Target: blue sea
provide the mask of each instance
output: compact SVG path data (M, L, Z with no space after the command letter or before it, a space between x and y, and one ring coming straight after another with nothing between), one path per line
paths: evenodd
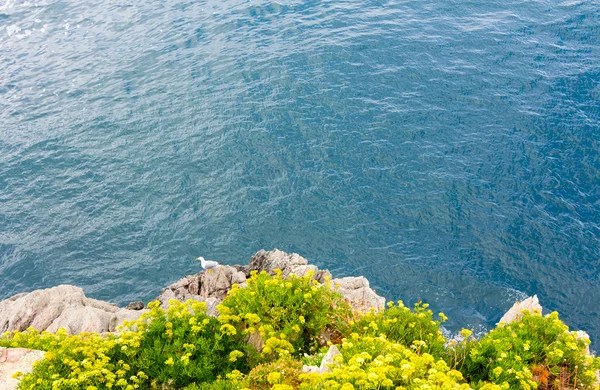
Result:
M193 259L200 255L229 264L246 264L257 250L274 248L297 253L337 276L365 275L379 294L408 303L422 300L451 317L447 325L452 332L466 326L480 332L493 326L514 301L536 293L547 311L557 310L572 329L584 329L600 342L600 2L571 0L401 1L126 0L0 0L0 299L25 291L67 283L82 286L89 296L121 304L155 298L165 286L201 268Z

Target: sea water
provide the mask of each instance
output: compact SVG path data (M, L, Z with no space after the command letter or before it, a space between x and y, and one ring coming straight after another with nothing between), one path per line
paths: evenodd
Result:
M597 342L600 338L600 7L598 1L524 0L357 1L169 0L131 1L0 0L0 299L25 291L67 283L82 286L89 296L122 304L155 298L164 286L201 268L193 259L200 255L229 264L245 264L260 248L297 252L336 276L365 275L380 295L410 303L422 299L449 316L448 329L489 329L516 300L536 293L547 310L558 310L571 328L587 330Z

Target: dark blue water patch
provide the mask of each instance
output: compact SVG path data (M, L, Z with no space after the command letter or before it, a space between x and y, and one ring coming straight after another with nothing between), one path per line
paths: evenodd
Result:
M449 329L492 327L514 300L537 293L547 310L558 310L569 325L598 337L600 229L598 225L600 154L600 7L592 2L396 2L223 2L167 0L127 5L94 1L40 3L8 2L0 12L0 66L0 299L22 291L65 283L80 284L90 296L122 303L155 297L165 285L199 269L193 258L203 254L229 264L244 263L261 247L295 251L338 276L363 274L386 298L427 301L450 316Z

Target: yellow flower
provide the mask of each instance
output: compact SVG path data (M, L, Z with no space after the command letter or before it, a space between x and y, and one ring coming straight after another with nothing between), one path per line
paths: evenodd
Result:
M225 324L220 327L220 331L225 334L230 335L234 335L237 333L235 327L229 324Z
M501 375L503 371L504 370L500 367L496 367L493 371L494 375L497 377Z
M238 358L243 356L244 355L241 351L235 350L229 354L229 360L233 362L237 361Z
M267 375L267 381L272 384L275 384L279 382L281 378L281 374L278 372L272 372Z
M172 357L169 357L165 362L166 365L172 366L174 365L174 361Z

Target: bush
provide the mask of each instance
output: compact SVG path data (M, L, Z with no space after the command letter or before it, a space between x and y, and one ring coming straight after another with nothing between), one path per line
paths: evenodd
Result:
M556 311L545 318L539 313L524 312L521 320L508 324L501 324L479 340L469 339L469 332L463 334L468 337L461 343L449 349L449 363L459 369L475 388L480 388L487 382L498 385L503 389L565 389L570 388L591 389L596 379L596 372L600 367L600 359L589 356L586 351L590 340L576 338L576 332L569 332L568 327L560 320Z
M321 374L313 373L301 375L300 389L339 389L343 390L360 389L429 389L434 390L469 389L469 385L464 383L462 375L459 371L450 369L444 360L438 359L427 353L418 353L418 346L413 348L392 342L382 335L378 337L366 336L361 336L355 333L351 338L344 340L340 349L341 356L328 373Z
M287 357L270 363L260 364L251 370L243 382L243 387L253 390L262 390L269 389L273 386L277 385L282 386L290 386L293 388L297 388L300 382L299 378L302 373L302 363Z
M32 373L24 377L21 383L21 389L35 388L45 390L68 388L73 389L124 389L129 390L164 384L178 388L195 382L213 382L219 375L226 374L235 369L247 370L246 359L242 359L243 337L232 328L222 325L215 319L205 314L205 304L194 301L182 302L172 301L169 310L165 311L159 308L159 302L152 302L149 306L151 310L141 316L139 320L129 323L117 334L112 334L105 337L95 334L68 335L63 329L55 334L31 330L6 334L0 340L0 345L10 347L23 347L48 351L43 360L36 364Z
M379 312L371 312L360 315L350 323L350 331L362 335L375 337L383 333L390 340L409 347L417 344L420 351L430 353L437 357L443 356L446 341L441 331L440 325L447 319L444 314L440 312L438 321L433 320L433 312L428 309L428 304L416 303L413 311L405 306L401 300L395 306L393 302L388 302L387 308Z
M243 351L244 347L243 338L233 327L221 324L214 318L206 315L205 303L190 301L183 303L171 300L169 309L165 311L158 307L158 302L154 302L149 305L151 311L143 315L141 319L130 325L130 329L137 331L123 332L118 341L126 339L128 334L135 333L134 339L139 339L139 347L134 349L127 357L133 366L143 371L159 383L167 383L176 387L183 386L193 382L207 382L214 381L218 375L223 375L235 369L247 370Z
M338 293L331 291L329 283L324 286L312 279L312 272L300 277L292 274L285 280L280 270L276 270L276 276L271 276L264 271L260 273L253 272L244 289L234 285L225 299L218 307L220 313L219 320L226 325L232 325L249 336L258 332L265 344L261 351L263 356L271 359L290 353L294 354L311 353L317 350L321 341L319 336L327 329L335 329L344 325L351 314L351 308Z

